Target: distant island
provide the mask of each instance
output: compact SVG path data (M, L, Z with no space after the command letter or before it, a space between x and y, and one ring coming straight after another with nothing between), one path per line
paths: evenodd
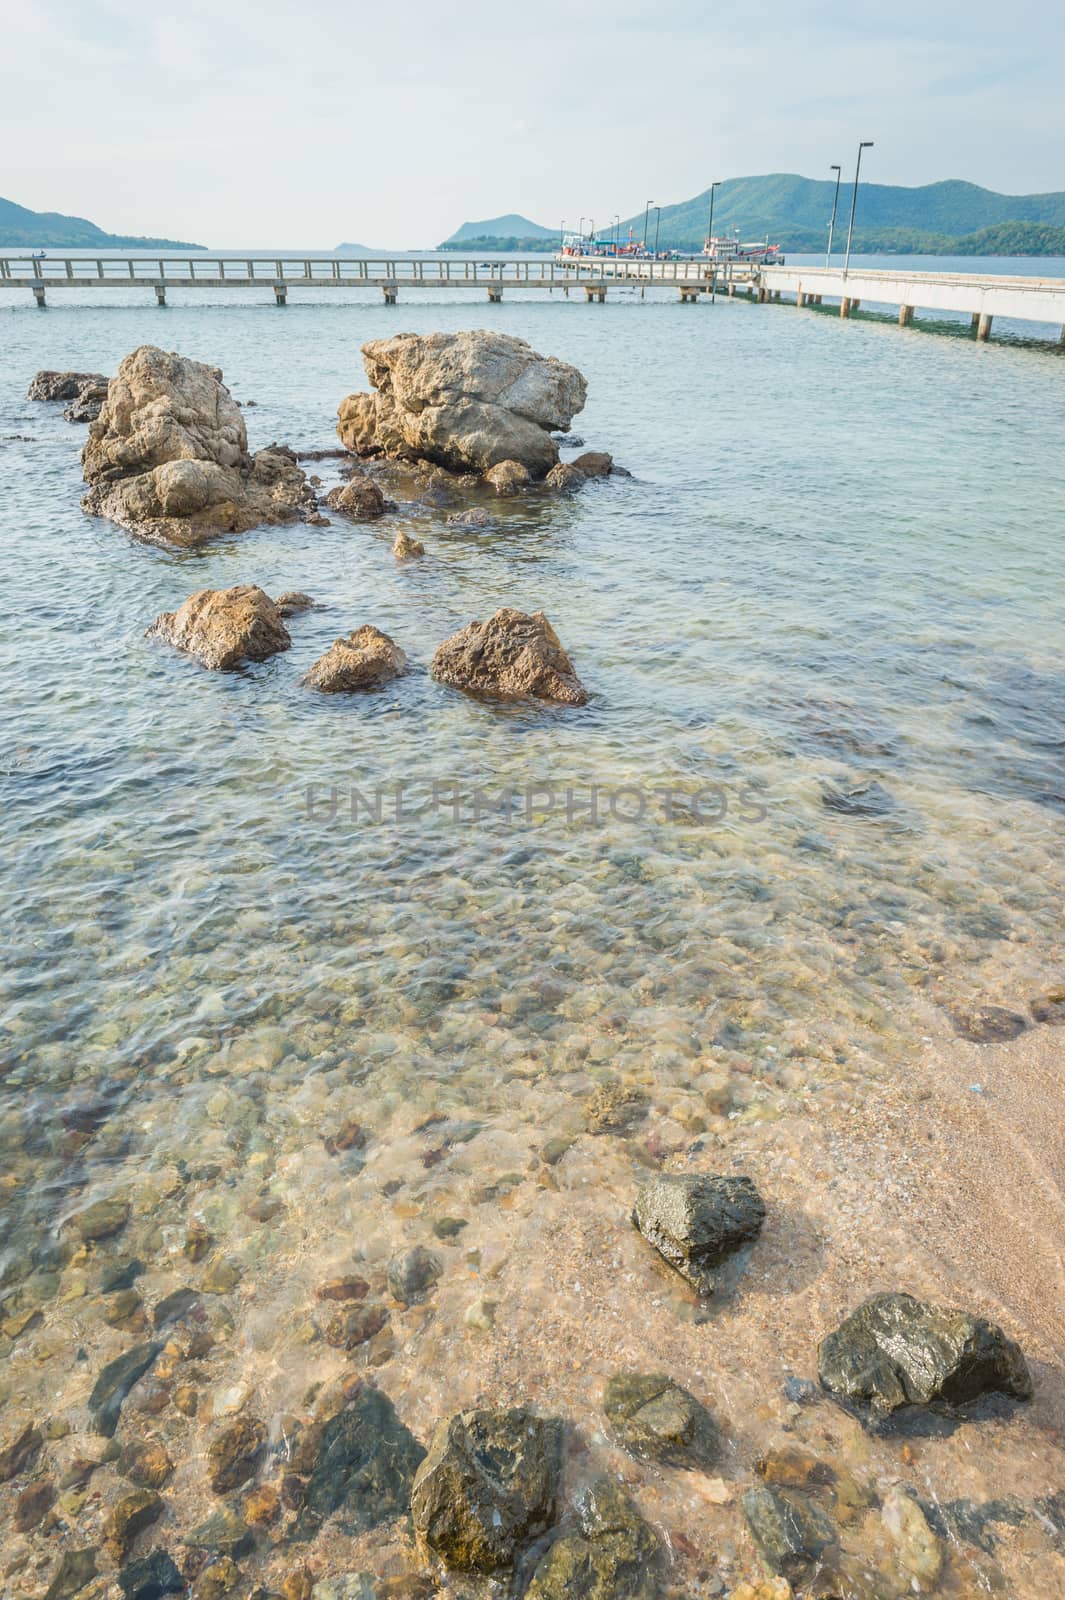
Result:
M0 247L94 248L104 249L123 248L137 248L203 250L204 246L186 241L150 237L110 234L85 219L52 212L37 212L0 197Z
M996 256L1000 255L1035 256L1065 255L1065 192L1009 197L958 179L913 188L861 183L853 247L860 253ZM767 237L787 251L815 253L825 248L836 183L786 173L726 180L716 190L714 232L723 236L739 230L745 240ZM441 250L477 253L553 251L560 233L515 214L479 222L466 222L441 244ZM659 248L695 253L702 249L708 225L709 194L709 189L687 201L650 210L647 242L653 245L657 233ZM619 240L644 240L644 211L615 225ZM844 239L850 202L845 182L841 188L836 234L837 246ZM614 223L598 228L598 237L614 237Z

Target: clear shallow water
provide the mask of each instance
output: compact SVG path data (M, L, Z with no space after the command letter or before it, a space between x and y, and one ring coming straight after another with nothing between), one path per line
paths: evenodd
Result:
M973 341L740 303L698 308L616 297L602 307L552 301L269 304L248 302L0 308L0 569L4 588L2 1145L10 1198L3 1259L18 1309L52 1293L49 1252L73 1210L108 1193L134 1199L127 1234L65 1267L89 1299L6 1342L9 1400L83 1407L77 1374L56 1391L71 1337L86 1342L91 1369L130 1342L92 1320L101 1262L138 1248L156 1293L190 1277L181 1243L195 1219L255 1277L260 1300L240 1306L229 1374L252 1373L269 1419L296 1403L322 1355L305 1351L312 1285L354 1258L374 1265L478 1186L523 1168L545 1137L574 1130L580 1100L598 1081L636 1079L678 1116L694 1078L734 1073L733 1116L780 1116L811 1083L856 1083L901 1061L915 1036L907 1008L913 990L1009 1001L1048 972L1060 931L1065 794L1060 563L1063 356L1055 349ZM22 396L38 367L111 370L138 343L155 342L220 366L246 411L251 443L329 448L339 398L363 384L359 344L392 331L500 326L585 371L590 399L574 430L632 470L571 500L504 503L492 533L446 529L447 507L408 505L373 527L269 528L189 554L154 550L79 511L81 428ZM582 710L487 707L430 682L426 667L438 641L503 604L547 611L592 697ZM292 650L236 675L213 674L143 638L148 622L198 588L241 582L310 592L323 608L292 620ZM373 697L313 698L297 680L334 637L366 621L393 634L415 665L395 689ZM444 1348L428 1392L414 1336L383 1372L426 1430L434 1402L457 1393ZM435 1111L479 1125L437 1172L416 1126ZM848 816L825 807L823 793L870 782L891 797L885 816ZM375 1143L337 1168L320 1141L350 1116L374 1129ZM491 1258L540 1225L500 1213L467 1234ZM386 790L383 821L350 820L351 787ZM398 521L426 542L426 560L399 566L389 552ZM474 790L516 793L518 816L472 815ZM284 1205L282 1219L251 1227L247 1207L265 1191ZM427 806L435 783L459 785L460 809ZM397 781L421 814L395 821ZM334 482L335 461L307 467Z

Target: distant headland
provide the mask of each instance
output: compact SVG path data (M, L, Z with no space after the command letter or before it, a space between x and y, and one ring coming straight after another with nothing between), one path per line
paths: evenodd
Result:
M0 197L0 247L100 248L145 248L201 250L206 247L185 241L162 238L123 235L108 233L86 219L53 212L37 212Z

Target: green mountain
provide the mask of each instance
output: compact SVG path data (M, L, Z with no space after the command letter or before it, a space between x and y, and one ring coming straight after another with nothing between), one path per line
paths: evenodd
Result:
M175 240L110 234L85 219L49 212L36 212L0 197L0 248L48 247L77 249L86 248L142 248L200 250L203 246Z
M487 239L516 238L526 240L553 240L557 235L557 229L548 229L518 214L508 214L500 217L477 222L464 222L443 244L440 248L449 248L455 245L474 242L483 243Z
M919 250L923 248L956 249L959 238L1006 224L1065 226L1065 193L1019 196L1004 195L958 179L913 188L863 183L859 186L855 242L865 249ZM790 250L816 250L825 246L836 180L814 180L788 173L724 180L715 192L714 232L725 235L739 229L744 240L766 237ZM660 208L659 241L660 248L701 248L707 232L710 194L709 189L691 199ZM836 240L845 235L852 191L844 181L840 193ZM622 222L620 238L644 238L644 212ZM649 242L653 242L657 212L651 207Z

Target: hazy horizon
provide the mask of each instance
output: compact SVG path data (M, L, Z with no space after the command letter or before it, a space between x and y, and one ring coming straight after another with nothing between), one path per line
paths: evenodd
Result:
M448 12L420 0L395 13L356 16L329 0L303 21L271 1L235 0L222 12L194 0L181 10L146 13L126 0L75 8L65 0L46 0L7 21L0 125L20 159L7 161L4 196L30 208L84 216L110 232L189 239L216 248L245 247L250 238L272 238L275 248L332 248L342 241L398 248L431 247L463 223L516 211L548 227L586 215L634 215L649 198L665 207L699 193L713 179L786 171L824 178L835 160L851 173L858 138L874 139L862 177L907 188L956 177L1015 195L1063 188L1056 50L1065 24L1028 0L1003 13L985 1L900 6L879 18L859 17L832 0L800 12L775 0L759 0L741 16L708 18L686 0L653 7L617 0L604 23L575 10L557 29L543 29L539 13L507 16L480 0Z

